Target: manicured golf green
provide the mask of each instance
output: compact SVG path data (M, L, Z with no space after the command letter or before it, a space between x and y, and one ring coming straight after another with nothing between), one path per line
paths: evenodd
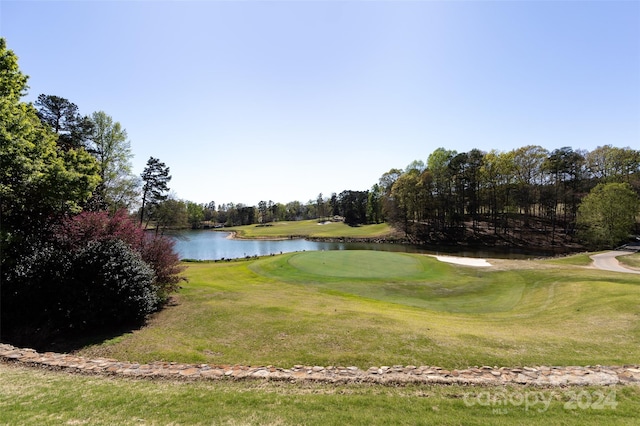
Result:
M490 282L479 278L483 276L481 271L474 270L474 274L454 273L456 269L450 265L436 261L431 257L400 253L376 251L357 251L344 251L308 252L264 259L256 262L250 268L257 273L291 282L325 289L337 294L352 295L410 306L426 308L436 311L459 312L494 312L507 310L514 306L521 298L524 284L519 276L509 272L504 272L495 276L501 279ZM510 285L502 284L510 281Z
M373 251L322 251L316 252L301 253L288 258L288 264L295 269L314 275L331 277L360 278L382 278L386 279L416 275L424 271L422 263L416 257L401 254Z

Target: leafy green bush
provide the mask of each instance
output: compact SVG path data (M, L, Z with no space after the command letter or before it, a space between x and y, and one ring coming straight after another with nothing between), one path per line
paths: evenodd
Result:
M33 346L50 341L60 335L76 335L99 329L128 325L142 320L150 313L160 308L171 292L177 290L183 269L170 239L144 232L130 217L125 210L111 215L106 212L85 212L66 218L53 229L53 237L43 236L10 256L3 256L0 320L0 339Z
M591 249L599 249L612 248L627 241L636 223L636 218L640 210L640 199L629 183L608 183L606 184L597 184L583 200L578 211L579 236Z
M31 247L31 251L17 258L11 268L3 267L2 285L0 289L2 301L2 308L0 312L2 340L22 345L26 343L34 345L43 340L49 335L53 334L53 330L59 326L64 309L59 298L60 292L58 287L63 277L67 275L70 268L71 257L68 253L46 244L36 244Z
M68 300L68 324L79 329L86 329L92 327L101 327L141 320L158 307L159 300L154 284L154 274L152 268L122 240L90 241L87 246L74 254L68 277L61 283L67 295L71 296Z
M160 301L155 283L155 277L152 269L139 254L121 240L92 241L77 250L69 251L53 246L37 247L30 255L22 257L2 287L3 307L2 316L3 338L20 344L38 345L59 336L75 336L91 330L104 329L137 322L159 307Z

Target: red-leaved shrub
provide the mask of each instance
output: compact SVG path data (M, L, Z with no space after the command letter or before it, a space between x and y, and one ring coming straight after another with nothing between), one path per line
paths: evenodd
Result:
M146 240L144 230L131 218L125 210L118 210L115 214L111 215L107 212L103 211L98 212L86 211L63 220L56 233L57 240L67 245L71 250L85 245L90 241L101 241L114 239L118 239L123 241L133 249L140 252Z
M155 283L158 289L159 296L163 299L171 292L176 290L179 282L183 279L180 275L184 269L180 264L178 255L174 250L174 241L166 237L146 232L131 218L125 210L120 210L111 215L106 212L84 212L64 220L56 233L58 241L62 243L71 250L77 249L92 241L120 240L124 242L133 250L139 253L144 261L152 268L155 274Z

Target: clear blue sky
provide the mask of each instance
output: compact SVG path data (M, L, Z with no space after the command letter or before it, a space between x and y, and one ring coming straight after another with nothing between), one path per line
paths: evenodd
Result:
M640 1L258 1L0 1L0 34L19 57L21 70L30 76L28 102L42 93L65 97L78 105L82 113L104 110L127 129L134 155L134 172L139 175L150 155L159 158L172 168L171 186L177 197L203 203L209 201L254 204L261 200L306 202L321 193L369 189L389 168L403 168L414 160L425 160L438 146L463 152L474 148L507 150L535 143L551 150L565 146L590 150L603 144L640 149Z

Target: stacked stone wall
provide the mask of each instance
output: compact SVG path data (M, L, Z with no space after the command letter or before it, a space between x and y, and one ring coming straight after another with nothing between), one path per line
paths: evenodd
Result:
M158 362L142 364L105 358L90 358L50 352L40 353L32 349L17 348L6 344L0 344L0 363L17 363L27 366L85 374L157 379L190 380L237 380L246 379L287 381L291 382L308 381L331 383L367 383L390 384L416 383L423 384L504 385L510 384L542 386L595 385L640 385L640 365L612 366L582 366L554 367L544 366L511 368L485 366L451 370L430 366L388 366L372 367L366 370L355 367L296 365L290 368L270 366L217 365L203 364L187 364L172 362Z

